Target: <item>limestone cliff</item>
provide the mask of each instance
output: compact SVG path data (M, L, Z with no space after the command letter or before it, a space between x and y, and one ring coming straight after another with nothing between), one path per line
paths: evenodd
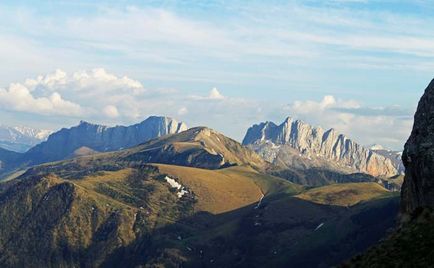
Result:
M369 174L373 176L388 177L398 174L398 170L390 159L366 148L333 129L325 130L319 127L313 127L299 120L294 120L289 117L279 126L272 122L268 122L253 126L248 130L242 144L248 145L255 149L260 155L265 156L266 160L275 163L283 162L278 156L288 155L288 148L296 149L297 154L313 163L317 162L319 167L322 163L327 163L336 169L340 169L350 172L359 172ZM264 144L271 144L271 146L264 146Z

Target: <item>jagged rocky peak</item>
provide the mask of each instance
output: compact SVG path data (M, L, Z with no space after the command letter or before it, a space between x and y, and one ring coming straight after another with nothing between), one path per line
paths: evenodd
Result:
M432 80L419 102L417 110L414 117L414 122L413 129L409 138L405 145L402 159L406 169L404 181L401 194L402 199L401 206L403 212L410 213L420 207L434 207L434 80Z
M334 129L325 130L320 127L314 127L300 120L295 120L288 116L280 125L270 122L256 124L248 130L243 141L243 145L248 145L258 152L262 156L267 156L267 161L276 162L283 162L278 159L282 150L287 150L288 146L297 150L300 155L309 159L316 158L332 161L349 170L356 172L366 173L375 176L382 176L386 177L398 174L397 168L389 158L376 153L368 149L353 141L344 135L339 133ZM265 143L273 146L260 146ZM274 152L266 152L271 149ZM275 159L270 159L271 155ZM278 148L276 153L276 145Z

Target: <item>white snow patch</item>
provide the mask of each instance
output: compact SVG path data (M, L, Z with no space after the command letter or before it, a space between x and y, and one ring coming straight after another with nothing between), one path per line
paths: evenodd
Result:
M322 223L318 225L314 231L316 231L321 228L324 224L325 223Z
M165 176L165 181L169 183L171 187L178 190L177 193L178 198L182 198L184 195L188 193L188 192L184 186L179 183L174 179L171 178L167 176Z
M260 206L264 197L264 195L263 193L258 203L254 208L254 209L258 209Z

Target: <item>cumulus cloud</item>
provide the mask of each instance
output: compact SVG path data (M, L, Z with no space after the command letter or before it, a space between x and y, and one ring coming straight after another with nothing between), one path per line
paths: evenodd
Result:
M225 96L221 94L219 90L215 87L211 89L208 95L209 96L199 96L195 95L190 97L191 99L196 100L221 100L225 99Z
M85 70L69 73L59 69L51 73L27 79L22 83L14 83L5 89L0 89L0 102L2 105L2 109L6 110L48 115L60 115L68 117L97 118L102 119L106 118L111 119L122 116L119 110L120 109L126 112L127 116L134 117L141 116L138 112L140 105L137 100L147 92L142 84L138 81L125 76L117 76L109 72L102 68L97 68L90 70ZM151 94L157 94L155 91Z
M115 118L119 116L119 112L116 106L112 105L108 105L104 107L103 112L107 117L111 118Z
M213 88L210 92L208 98L208 99L219 100L224 99L224 96L219 92L217 88Z
M31 90L23 84L18 83L14 83L5 89L0 89L0 104L3 109L11 111L16 111L49 115L51 114L56 115L65 115L78 116L83 113L83 109L79 104L63 99L59 93L55 91L46 96L38 97L33 96Z
M246 131L252 124L268 120L279 121L288 116L325 128L334 128L363 144L379 143L391 148L400 149L408 136L412 125L411 109L403 109L399 106L381 107L370 107L356 100L342 99L332 95L327 95L317 100L303 100L293 101L286 105L279 101L273 102L225 96L216 87L199 95L186 96L185 91L176 89L145 89L141 82L125 76L119 76L102 69L94 69L70 73L60 70L18 83L14 83L4 89L0 89L0 110L32 113L34 120L45 122L46 118L36 117L39 115L88 120L97 123L120 124L129 124L138 122L152 114L159 114L174 117L187 122L189 126L204 125L214 128L236 139L241 140ZM65 120L59 120L59 126L63 126Z
M178 111L178 115L183 116L181 115L186 115L188 113L188 109L185 107L181 107Z

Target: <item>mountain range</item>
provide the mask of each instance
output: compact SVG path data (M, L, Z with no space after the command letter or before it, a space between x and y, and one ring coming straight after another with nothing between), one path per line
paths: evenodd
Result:
M269 164L252 150L214 130L204 127L197 127L178 133L165 135L127 149L91 154L32 167L16 177L0 184L0 223L3 227L0 231L0 266L5 267L51 266L128 267L146 266L157 267L224 267L230 265L236 267L286 267L290 264L299 267L314 267L335 265L373 244L392 226L399 207L397 196L376 183L344 184L309 189L266 173Z
M20 152L24 152L36 145L46 140L51 133L51 131L47 130L43 130L26 127L12 127L8 126L0 125L0 148L6 149L11 151Z
M171 118L158 116L152 116L139 123L129 126L121 126L109 127L81 121L79 125L68 129L64 128L50 135L47 140L30 149L23 157L23 161L36 164L60 160L73 157L79 155L91 154L97 152L105 152L118 150L131 147L147 141L151 139L169 134L179 133L187 129L185 123L177 121Z
M300 180L300 177L305 177L299 182L310 185L315 185L327 183L335 183L342 175L358 173L370 175L376 177L388 178L399 174L401 169L398 161L391 156L368 149L333 129L325 130L319 127L314 127L299 120L288 117L279 125L272 122L267 122L256 124L249 128L243 140L243 144L254 150L266 160L279 168L275 172L292 180ZM306 175L306 170L312 171ZM329 173L324 177L323 172Z
M2 267L50 266L129 267L145 266L222 267L230 265L237 267L286 267L290 264L299 267L327 267L336 265L374 244L394 225L399 208L399 200L396 193L383 186L379 179L390 181L389 173L381 173L381 179L365 173L372 170L397 172L390 160L353 142L335 131L322 131L299 121L288 119L280 126L265 123L253 127L248 131L243 145L210 128L204 127L187 128L185 124L170 118L153 116L136 125L109 127L83 122L77 126L51 134L46 141L21 154L0 149L0 159L5 179L0 185L0 263ZM382 168L381 161L391 166Z
M2 165L0 165L0 175L14 170L18 168L23 168L39 164L102 152L113 151L131 147L147 141L153 138L175 133L179 133L187 129L187 126L183 123L167 117L151 116L140 123L129 126L121 126L109 127L101 125L93 124L83 121L77 126L69 128L64 128L50 135L47 140L36 145L24 153L17 153L4 149L0 150L0 161L2 161Z

